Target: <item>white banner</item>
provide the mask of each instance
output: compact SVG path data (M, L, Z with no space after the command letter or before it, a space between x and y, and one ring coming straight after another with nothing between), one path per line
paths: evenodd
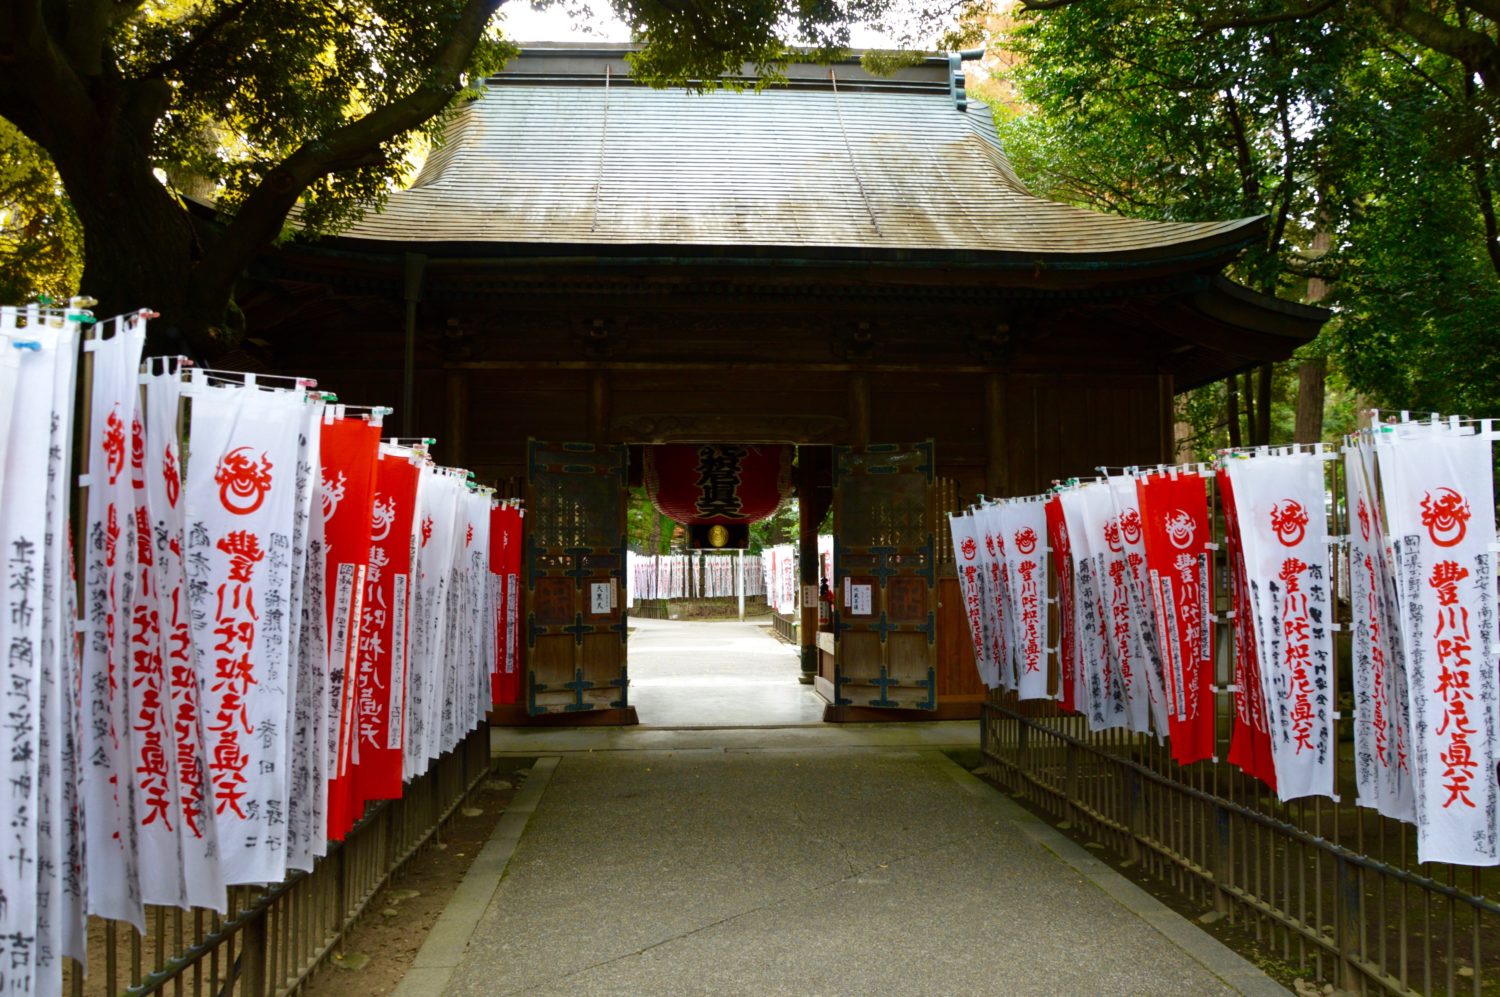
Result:
M24 347L16 345L17 341L25 342L24 336L18 335L17 322L17 309L13 306L0 307L0 493L2 493L6 476L6 453L11 433L12 420L15 416L16 386Z
M1350 594L1352 625L1352 669L1354 704L1354 762L1359 804L1396 819L1415 823L1415 803L1412 779L1411 732L1405 664L1394 584L1394 570L1384 538L1383 517L1374 485L1375 453L1361 444L1346 448L1344 460L1346 493L1350 538Z
M1005 548L1006 526L1002 509L997 506L985 506L974 510L974 521L982 539L981 556L985 566L986 609L994 659L998 664L998 676L1000 687L1014 691L1016 684L1014 622L1011 601L1009 569Z
M1065 491L1059 495L1070 543L1074 582L1074 624L1079 662L1078 705L1088 718L1090 729L1094 731L1129 725L1129 715L1125 686L1109 646L1104 554L1096 548L1104 546L1102 523L1096 531L1089 528L1096 515L1090 513L1090 506L1100 508L1099 501L1109 502L1107 487L1101 484ZM1091 488L1096 492L1091 501L1086 493Z
M1042 501L1024 500L1006 504L1006 550L1014 616L1014 656L1018 673L1017 692L1020 700L1048 698L1048 604L1049 592L1045 505Z
M47 708L52 705L44 685L44 576L46 572L49 418L52 414L58 352L57 330L28 327L18 340L36 345L22 350L0 335L0 349L13 356L22 352L13 386L16 409L0 483L0 647L4 651L0 706L0 786L4 788L5 816L0 832L0 938L0 995L35 994L44 959L55 964L56 954L42 951L48 937L39 930L38 894L45 870L38 865L43 773L39 766Z
M1332 671L1332 583L1326 526L1323 460L1315 454L1296 453L1229 460L1227 469L1234 491L1252 603L1260 667L1271 730L1271 742L1280 799L1286 801L1310 795L1334 795Z
M419 489L415 530L417 537L417 574L410 655L408 662L408 714L406 771L409 777L420 774L439 753L444 689L446 682L449 596L453 565L455 522L461 483L445 471L424 466Z
M228 885L277 882L285 875L287 852L288 703L292 534L295 526L298 442L306 401L303 391L267 391L251 386L213 386L197 376L187 391L192 405L185 513L188 575L195 659L202 690L211 782L224 880Z
M134 503L130 466L133 426L139 419L138 369L144 341L144 322L115 319L112 337L88 340L84 348L92 357L92 385L86 471L87 511L84 550L84 639L81 684L83 783L88 910L92 915L128 921L144 932L144 914L139 878L131 755L130 750L129 610L133 594L136 555Z
M979 559L980 540L971 514L949 516L956 568L958 575L979 676L988 689L999 685L998 668L991 655L987 631L981 563Z
M293 692L289 699L288 730L290 734L287 868L310 872L315 858L326 855L328 816L328 753L326 729L329 706L326 595L326 555L323 532L324 516L314 513L321 435L319 430L327 404L321 399L310 399L303 408L298 434L289 614L295 624L288 657L293 661Z
M1492 549L1496 541L1491 442L1479 436L1427 432L1403 440L1399 430L1380 439L1379 468L1403 600L1408 697L1413 721L1418 859L1476 865L1500 865L1497 831L1496 741L1500 726L1500 680L1497 674L1496 592Z
M77 692L80 675L75 634L77 591L73 579L69 505L73 487L72 456L79 326L70 320L57 330L46 478L46 528L42 585L42 622L40 711L41 721L38 758L37 933L36 993L42 997L60 997L62 984L60 959L65 955L85 964L87 949L80 786L82 776Z
M183 907L200 906L225 912L226 896L218 861L197 677L191 653L190 619L185 573L182 486L178 433L182 384L174 360L148 360L149 373L142 377L144 398L143 417L136 425L131 465L138 543L137 584L130 625L132 709L131 744L142 867L151 872L142 878L143 902Z
M1129 625L1134 637L1132 645L1135 661L1134 676L1137 684L1144 679L1153 721L1159 737L1167 737L1168 727L1165 664L1156 629L1155 608L1146 556L1145 532L1140 510L1137 480L1132 476L1117 476L1108 480L1124 567L1121 572L1127 590Z

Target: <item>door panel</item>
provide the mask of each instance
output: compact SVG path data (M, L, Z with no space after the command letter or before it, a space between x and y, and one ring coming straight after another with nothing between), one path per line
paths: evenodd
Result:
M912 445L883 444L834 448L835 610L835 694L838 705L932 710L936 708L935 662L936 658L936 524L933 449L931 441ZM868 608L856 589L868 585Z
M624 607L625 520L628 459L624 446L532 441L528 443L528 495L525 521L528 637L527 703L528 713L576 712L628 706L626 652L627 617Z

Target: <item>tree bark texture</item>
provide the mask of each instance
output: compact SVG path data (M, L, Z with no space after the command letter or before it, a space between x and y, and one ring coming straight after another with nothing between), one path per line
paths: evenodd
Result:
M1256 445L1264 446L1269 444L1271 432L1271 393L1274 364L1263 364L1259 369L1258 392L1256 408Z
M1226 396L1226 413L1229 441L1231 447L1237 448L1243 446L1240 422L1240 413L1238 383L1238 376L1231 376L1225 380Z
M1300 362L1298 370L1299 379L1295 434L1295 443L1317 443L1322 439L1325 390L1326 359L1321 357Z

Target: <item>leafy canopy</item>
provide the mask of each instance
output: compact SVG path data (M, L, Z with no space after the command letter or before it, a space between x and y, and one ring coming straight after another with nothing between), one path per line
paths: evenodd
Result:
M1265 213L1270 221L1266 243L1241 260L1236 276L1261 290L1304 298L1311 279L1324 284L1336 317L1305 354L1331 359L1329 399L1343 425L1356 397L1379 406L1481 413L1500 412L1500 371L1486 340L1500 312L1500 253L1495 236L1492 176L1499 143L1489 58L1495 49L1477 5L1433 3L1414 13L1397 4L1298 3L1293 0L1195 0L1167 5L1136 0L1036 0L999 26L1012 102L997 108L997 121L1019 171L1042 194L1124 214L1183 220ZM1187 401L1184 413L1223 442L1225 389L1218 385ZM1283 371L1272 401L1283 412L1294 402ZM1454 29L1437 45L1428 13ZM1289 421L1275 414L1272 439L1288 439Z

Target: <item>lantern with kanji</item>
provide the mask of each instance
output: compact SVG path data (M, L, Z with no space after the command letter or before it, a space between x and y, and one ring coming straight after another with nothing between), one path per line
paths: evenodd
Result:
M686 527L690 549L743 549L749 545L749 525L770 516L790 494L792 447L778 445L702 444L677 444L646 447L643 455L647 495L660 512Z

